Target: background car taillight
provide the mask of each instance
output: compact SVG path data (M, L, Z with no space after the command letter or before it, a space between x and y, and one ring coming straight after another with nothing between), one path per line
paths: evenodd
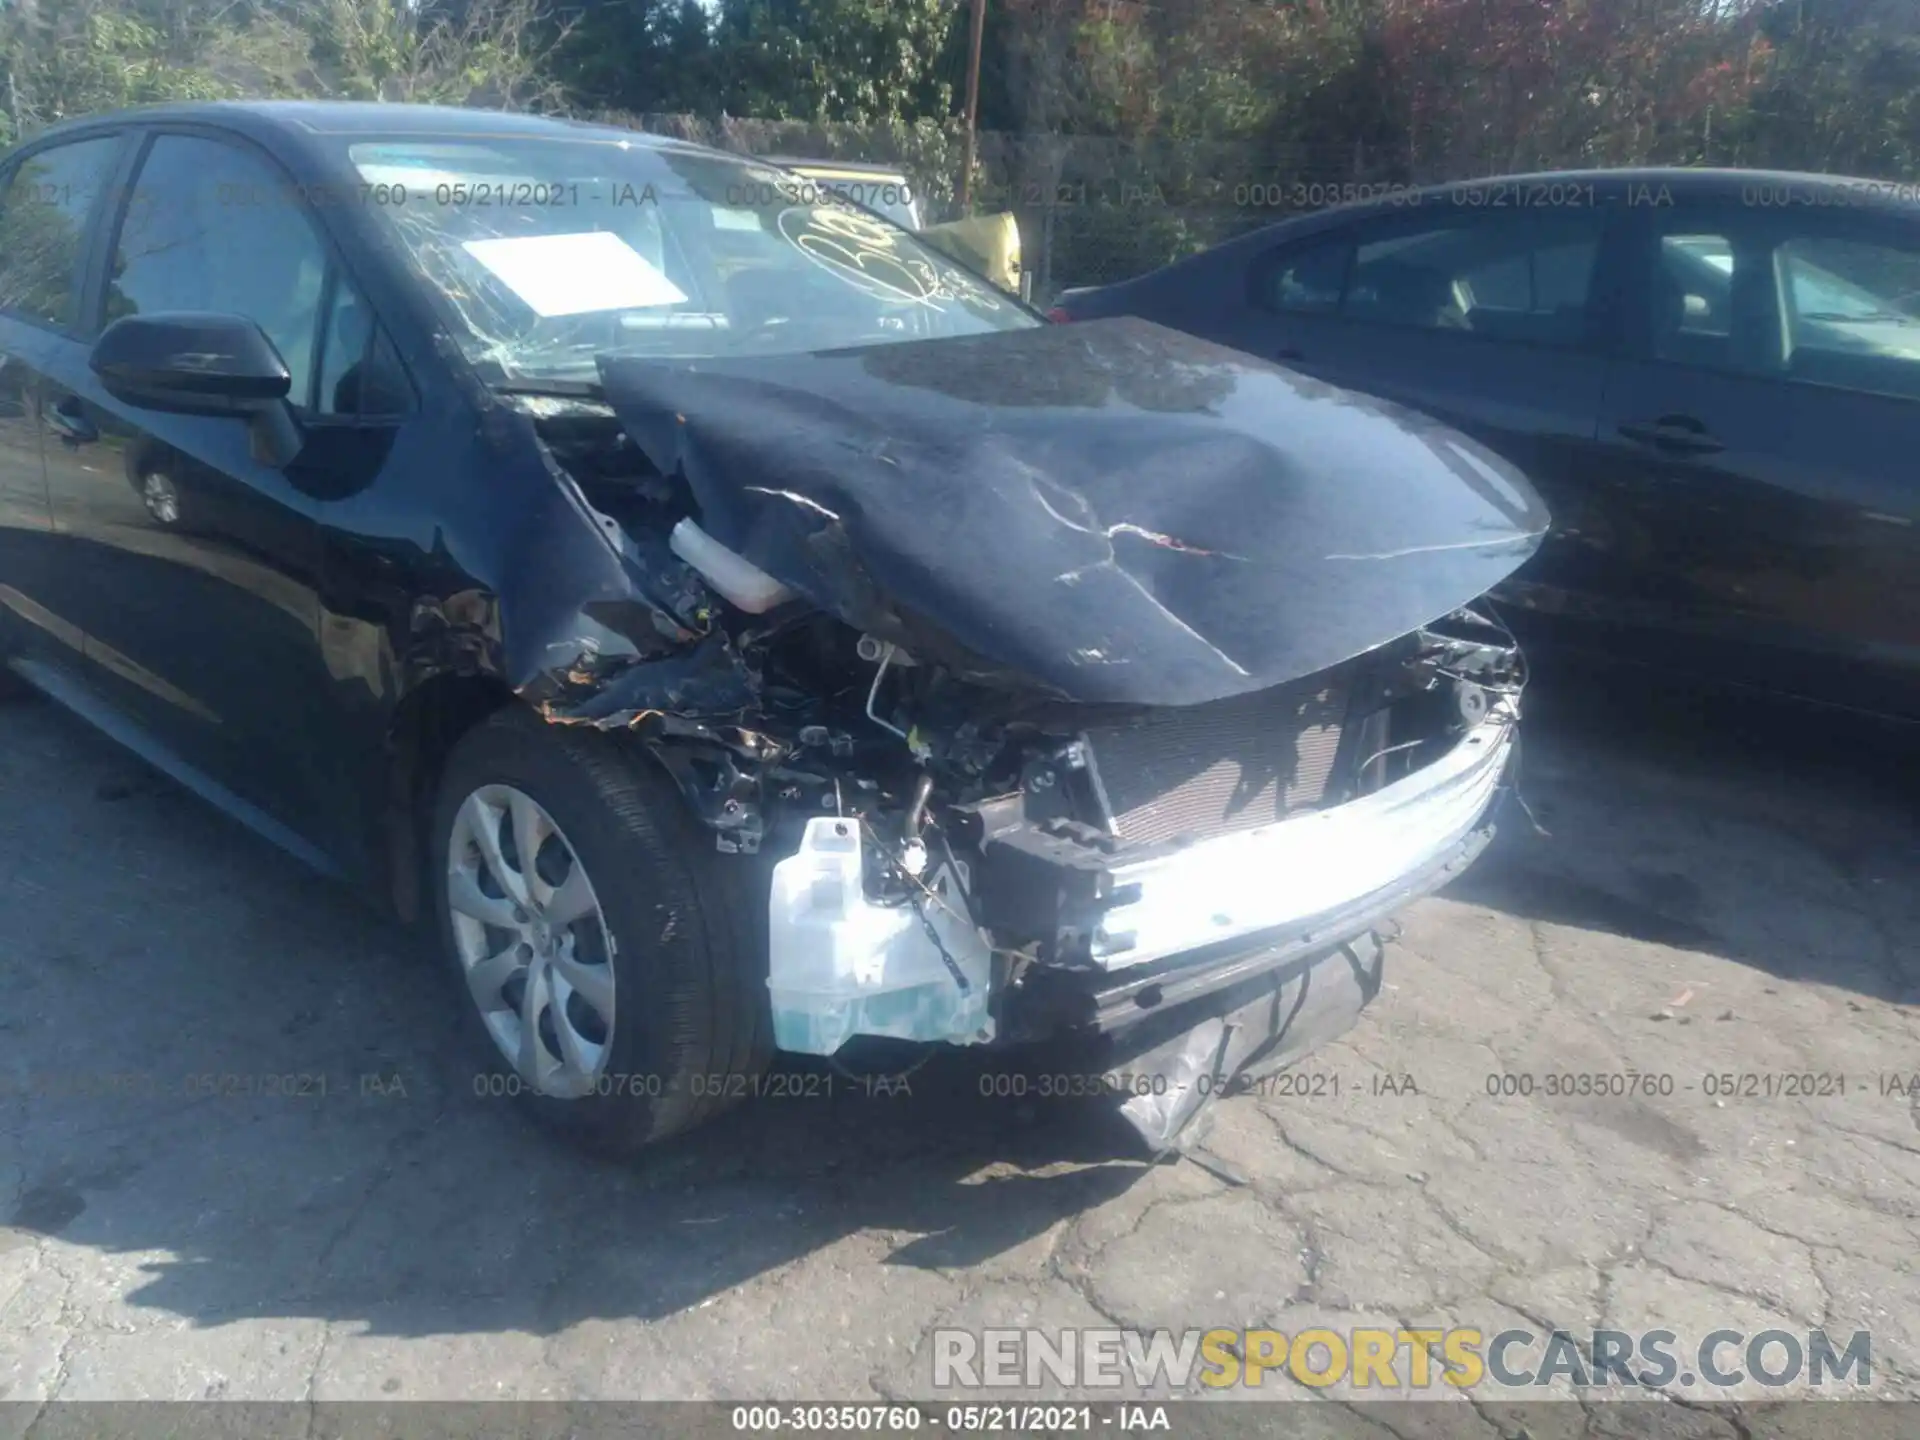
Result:
M1048 320L1055 323L1066 323L1072 320L1073 316L1066 310L1056 306L1048 309L1045 313Z

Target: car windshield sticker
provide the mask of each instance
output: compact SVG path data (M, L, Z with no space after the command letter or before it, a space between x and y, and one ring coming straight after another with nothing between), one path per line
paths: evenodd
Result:
M1000 309L994 296L953 267L938 269L925 256L904 251L898 243L901 231L852 209L796 206L783 210L778 218L779 233L803 254L841 280L885 302L912 302L943 310L942 302L958 299L980 310Z
M659 270L620 237L607 231L588 232L464 241L463 247L541 317L685 304L688 297Z

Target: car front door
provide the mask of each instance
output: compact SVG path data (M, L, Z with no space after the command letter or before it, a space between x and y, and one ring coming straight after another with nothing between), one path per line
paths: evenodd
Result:
M216 798L309 859L314 816L326 813L315 763L316 699L328 692L319 639L320 514L327 477L313 473L335 447L327 432L336 397L321 375L330 306L359 303L293 185L272 159L237 136L165 130L150 135L106 245L95 318L100 328L126 316L181 310L238 314L260 325L293 376L290 400L309 441L300 460L284 468L256 455L245 419L172 413L138 407L109 394L89 369L86 343L63 346L48 370L48 403L69 417L70 442L48 450L48 487L63 554L63 607L100 644L95 676L162 762L183 761L185 778L226 791Z
M1604 473L1613 508L1613 534L1635 582L1622 616L1640 629L1647 658L1684 665L1706 675L1861 708L1920 715L1920 489L1910 459L1920 436L1920 226L1887 217L1835 209L1780 210L1733 202L1682 203L1645 212L1637 243L1631 348L1609 375L1602 417Z
M1469 434L1523 470L1547 502L1554 526L1513 596L1557 611L1601 609L1619 580L1587 543L1596 422L1606 373L1616 249L1614 210L1589 190L1576 189L1555 209L1538 209L1442 202L1380 214L1282 246L1252 262L1246 308L1231 343L1331 383L1407 405Z
M70 341L78 323L90 221L106 192L123 144L119 134L104 134L50 144L19 157L0 179L0 660L36 666L43 684L55 673L74 674L85 668L85 636L53 592L59 573L53 557L53 518L48 499L43 449L62 444L67 417L49 404L45 370L52 352Z

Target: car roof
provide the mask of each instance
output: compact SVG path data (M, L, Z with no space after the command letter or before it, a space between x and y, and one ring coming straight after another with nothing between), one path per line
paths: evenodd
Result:
M1847 206L1875 206L1920 211L1920 186L1838 174L1720 167L1665 166L1551 170L1467 178L1415 186L1361 185L1354 188L1372 192L1372 196L1315 214L1348 214L1377 209L1412 208L1417 199L1442 198L1459 192L1496 191L1504 187L1528 193L1541 187L1592 187L1596 193L1613 194L1665 190L1692 198L1745 198L1761 187L1782 192L1777 204L1815 203L1814 192L1823 192L1828 197L1845 188ZM1513 208L1554 204L1553 198L1520 193L1513 198ZM1789 198L1786 192L1797 188L1808 197L1804 202Z
M1511 191L1507 204L1514 211L1528 208L1551 209L1562 203L1538 189L1592 187L1595 197L1658 205L1663 187L1671 199L1753 201L1781 211L1804 205L1920 218L1920 185L1830 174L1737 168L1668 166L1576 169L1496 175L1417 186L1360 183L1353 188L1373 192L1366 198L1287 217L1254 228L1153 271L1093 290L1145 284L1176 271L1204 270L1228 255L1242 256L1384 214L1418 214L1426 207L1463 193L1483 192L1491 209L1497 192ZM1759 202L1755 192L1763 187L1771 194Z
M405 103L309 100L289 101L238 100L162 103L82 116L59 123L30 137L32 142L130 123L206 124L263 140L277 138L298 143L339 136L470 138L559 138L569 136L623 141L639 148L727 155L721 151L682 140L608 124L517 112Z
M1692 196L1737 196L1758 186L1855 187L1865 204L1877 198L1891 205L1911 205L1920 191L1910 185L1835 174L1728 167L1663 166L1557 170L1475 178L1420 187L1422 192L1436 195L1464 188L1497 186L1503 184L1579 184L1618 190L1640 187L1677 189L1684 187Z

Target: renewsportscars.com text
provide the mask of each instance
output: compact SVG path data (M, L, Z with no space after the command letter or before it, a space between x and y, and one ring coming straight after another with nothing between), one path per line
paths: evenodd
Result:
M1839 1342L1823 1332L1713 1330L1686 1342L1673 1330L1567 1332L1512 1329L1490 1333L1477 1329L1311 1328L1290 1334L1272 1329L1141 1330L1093 1329L939 1329L934 1332L933 1383L940 1387L987 1390L1055 1385L1093 1388L1129 1386L1210 1389L1293 1382L1316 1388L1346 1382L1357 1389L1577 1386L1673 1387L1709 1392L1744 1386L1866 1389L1871 1383L1871 1335L1857 1330Z

